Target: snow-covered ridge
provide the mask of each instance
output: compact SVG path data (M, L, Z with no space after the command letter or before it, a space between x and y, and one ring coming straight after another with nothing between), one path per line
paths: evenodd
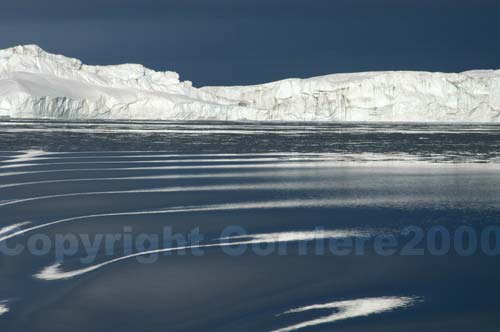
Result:
M458 74L419 72L376 72L330 75L306 79L290 79L255 86L215 87L194 88L189 81L180 81L177 72L157 72L137 64L128 64L108 66L89 66L76 59L48 53L33 44L0 50L0 116L32 118L85 119L91 118L119 119L214 120L362 121L477 122L500 122L500 70L471 71Z

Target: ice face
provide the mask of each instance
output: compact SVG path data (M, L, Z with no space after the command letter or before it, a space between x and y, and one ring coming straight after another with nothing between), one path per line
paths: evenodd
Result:
M0 50L0 116L40 118L75 119L99 118L104 119L218 120L301 121L393 121L416 122L500 122L500 70L482 70L459 73L401 72L374 72L330 75L306 79L290 79L254 86L212 87L195 88L189 81L180 81L177 72L157 72L137 64L128 64L108 66L89 66L76 59L48 53L33 44Z

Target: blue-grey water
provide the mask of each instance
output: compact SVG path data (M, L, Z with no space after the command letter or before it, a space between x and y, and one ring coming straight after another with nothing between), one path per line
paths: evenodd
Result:
M25 120L0 121L0 331L426 331L500 331L500 289L500 125L358 124L174 122L60 122Z

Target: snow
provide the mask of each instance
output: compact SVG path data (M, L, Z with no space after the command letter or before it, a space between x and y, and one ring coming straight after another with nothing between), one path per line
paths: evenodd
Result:
M0 50L0 115L16 118L101 119L200 120L317 121L394 121L417 122L500 122L500 70L481 70L458 73L402 72L374 72L330 75L306 79L289 79L271 83L251 86L213 87L194 88L190 81L180 81L178 73L172 72L157 72L137 64L129 64L106 66L89 66L76 59L47 53L35 44Z

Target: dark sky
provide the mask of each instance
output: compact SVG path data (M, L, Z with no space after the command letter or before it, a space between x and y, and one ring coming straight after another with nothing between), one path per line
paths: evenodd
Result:
M376 70L405 70L460 71L470 69L500 68L500 0L200 0L0 0L0 49L20 44L35 43L48 51L78 58L89 64L141 63L156 70L175 70L181 74L182 79L192 80L196 86L246 84L265 82L290 77L307 77L331 73Z

